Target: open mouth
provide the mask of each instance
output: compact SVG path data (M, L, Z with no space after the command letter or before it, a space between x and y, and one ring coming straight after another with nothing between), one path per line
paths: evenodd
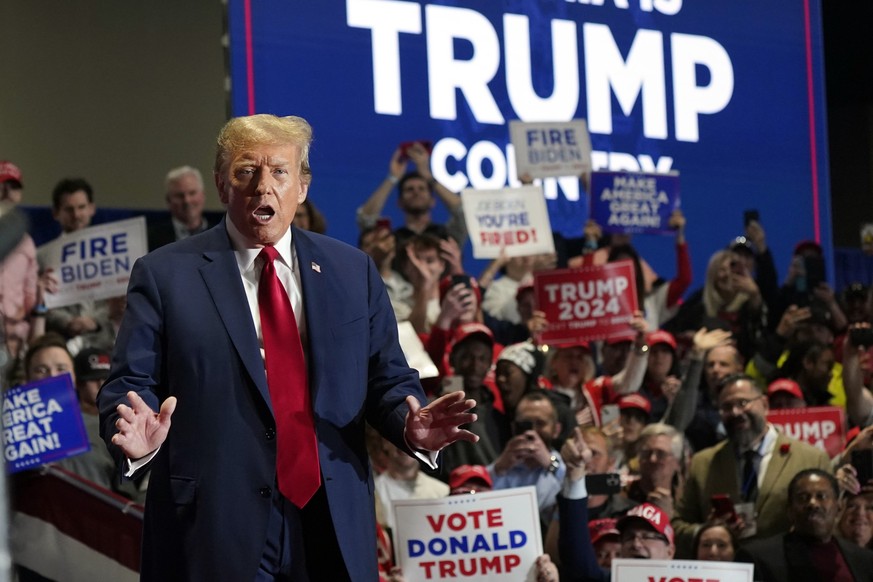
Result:
M275 214L275 210L269 206L260 206L254 210L252 214L257 221L265 223L269 221Z

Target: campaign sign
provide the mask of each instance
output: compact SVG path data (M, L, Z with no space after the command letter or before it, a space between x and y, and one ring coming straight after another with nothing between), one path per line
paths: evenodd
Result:
M473 245L473 254L475 258L497 258L503 249L507 257L526 256L554 252L554 243L548 215L541 188L537 186L524 186L519 188L508 188L497 190L483 190L465 189L461 195L468 232Z
M538 309L545 312L548 325L539 338L542 343L558 346L586 341L603 340L618 336L627 336L629 323L638 306L633 264L630 260L624 260L603 265L535 273L534 283Z
M668 225L671 213L680 207L680 187L678 174L661 174L618 172L593 172L591 178L591 216L605 232L630 233L668 234L672 232Z
M591 144L585 120L546 123L511 120L509 124L510 139L515 151L517 174L522 177L526 174L533 178L572 176L579 176L591 170Z
M622 558L613 560L611 570L612 574L611 581L616 582L753 582L754 565L750 563L682 560L646 560Z
M6 390L3 401L3 434L5 458L8 472L13 473L86 452L90 447L70 374L63 374Z
M543 553L536 491L534 486L448 497L440 499L391 501L397 527L394 533L395 554L408 582L449 579L514 582L533 579L535 559Z
M846 436L846 425L843 408L827 406L791 409L770 410L767 415L767 419L786 435L792 438L809 443L823 450L832 458L843 450Z
M48 308L62 307L88 300L104 299L125 294L134 261L147 253L146 225L144 216L98 225L64 235L41 247L39 252L44 267L52 269L58 281L57 293L46 293L45 303Z
M828 262L832 254L821 0L760 0L705 2L682 0L477 1L323 0L316 2L227 1L231 109L234 116L261 113L305 116L316 135L309 158L316 177L307 195L326 216L332 236L355 245L358 235L353 210L382 182L393 152L405 141L426 139L434 142L430 164L433 177L451 191L496 189L518 185L516 158L507 125L514 120L550 123L584 119L591 137L591 169L659 173L680 169L686 197L681 208L689 220L688 241L693 253L694 287L702 286L709 253L743 232L742 210L758 208L776 264L787 265L796 241L815 238L823 245ZM543 190L553 231L579 238L589 214L589 193L577 176L543 178ZM656 273L675 269L675 246L668 236L637 242ZM382 212L398 225L404 220L394 192ZM448 219L446 206L438 201L431 218L440 224ZM466 271L479 272L484 266L465 253Z

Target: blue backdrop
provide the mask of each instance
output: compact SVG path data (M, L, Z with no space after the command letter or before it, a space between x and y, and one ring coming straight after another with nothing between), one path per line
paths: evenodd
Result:
M514 182L514 163L507 154L508 120L562 121L580 117L589 120L595 169L679 170L696 286L701 284L708 256L742 231L744 209L758 209L781 274L785 273L794 243L802 239L818 239L832 257L822 60L821 10L818 1L732 0L690 2L679 0L638 0L423 2L384 0L322 0L318 2L278 2L263 0L230 0L229 9L233 114L264 112L305 116L314 126L312 201L326 214L330 235L355 243L354 210L384 178L392 152L402 140L427 139L434 141L433 173L454 191L466 187L491 188ZM546 183L545 193L554 230L577 236L588 213L586 196L574 179ZM671 278L676 271L671 239L664 237L638 236L634 242L657 271ZM398 225L401 218L392 197L385 209ZM468 268L476 274L482 265L469 259Z

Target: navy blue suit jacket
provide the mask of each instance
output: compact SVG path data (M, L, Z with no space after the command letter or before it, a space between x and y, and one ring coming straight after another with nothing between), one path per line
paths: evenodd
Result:
M142 570L143 580L253 580L264 548L275 475L275 425L258 341L225 222L206 232L161 248L137 261L132 271L126 312L117 341L111 374L98 397L103 435L120 464L124 462L122 453L109 442L115 431L116 407L130 390L136 391L155 411L168 395L179 398L169 435L153 461L146 505ZM365 419L404 451L405 396L412 394L424 401L417 373L408 367L397 340L396 322L382 281L371 259L359 251L333 239L294 229L292 238L297 252L307 325L309 378L324 486L342 555L353 580L377 579L373 483L364 438Z

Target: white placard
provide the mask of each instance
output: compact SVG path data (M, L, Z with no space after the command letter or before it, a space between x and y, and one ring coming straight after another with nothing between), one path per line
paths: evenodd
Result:
M611 569L611 582L685 582L753 582L754 565L749 563L680 560L613 559Z
M525 186L518 188L509 188L494 190L483 190L465 189L461 193L465 219L473 249L473 258L486 259L498 257L503 248L507 257L527 256L554 252L554 243L545 200L541 186Z
M535 487L524 487L497 491L452 496L440 499L392 501L396 527L394 534L395 555L407 582L420 582L445 579L474 581L517 582L534 580L536 558L543 553L539 514Z
M421 379L430 378L439 376L439 371L427 352L412 324L408 321L398 322L398 337L400 345L410 367L418 371Z
M57 293L45 293L45 303L48 308L68 306L88 300L96 300L125 295L131 270L135 261L147 253L146 224L144 216L93 226L60 237L40 247L39 252L43 268L52 269L58 282Z
M585 120L576 120L565 122L525 122L514 120L509 123L510 137L515 153L518 176L529 175L533 178L578 176L591 171L591 143Z

